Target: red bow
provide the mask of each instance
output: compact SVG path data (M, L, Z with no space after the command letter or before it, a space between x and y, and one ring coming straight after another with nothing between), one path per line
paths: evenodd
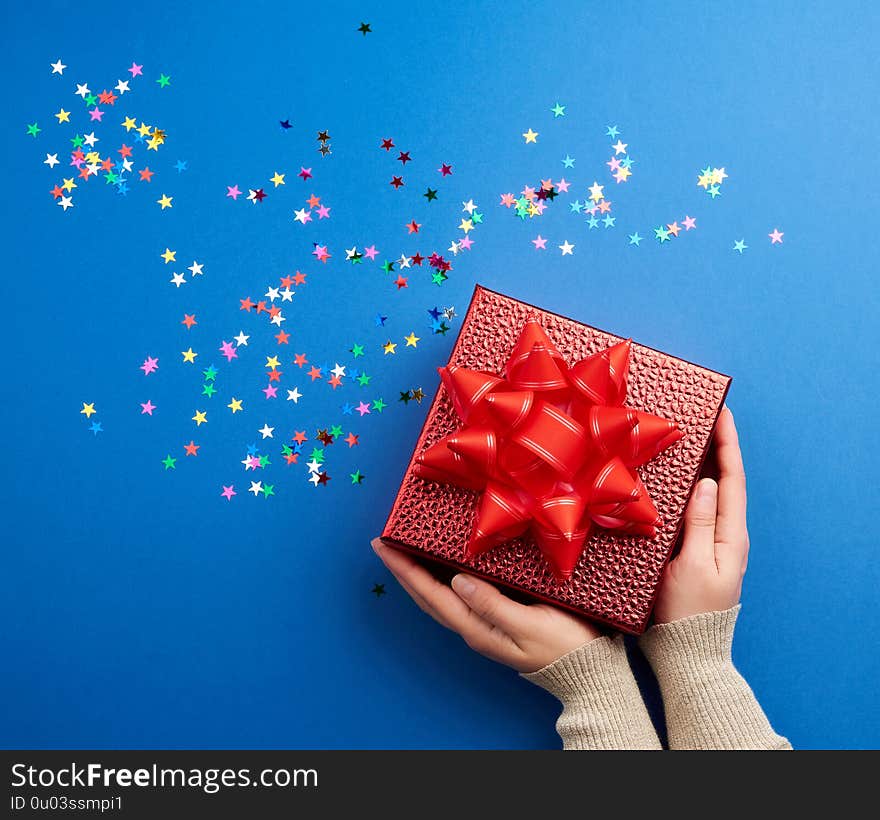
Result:
M569 579L594 524L623 533L654 537L662 522L644 484L632 468L644 464L684 435L674 422L625 406L631 339L584 358L569 368L537 320L528 320L506 364L504 377L452 365L438 370L463 427L431 446L417 460L415 473L423 478L483 491L466 554L475 556L531 529L537 543L560 580Z

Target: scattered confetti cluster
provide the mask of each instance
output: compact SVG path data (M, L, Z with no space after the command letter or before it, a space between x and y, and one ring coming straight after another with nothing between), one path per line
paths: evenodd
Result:
M617 126L609 126L606 130L606 136L613 138L617 138L617 142L611 146L614 153L606 163L612 176L617 184L623 183L627 182L632 175L632 167L636 162L627 154L628 144L622 142L619 137L619 130Z
M172 278L168 281L177 288L185 284L196 277L204 275L204 263L193 260L192 264L186 268L190 273L190 280L187 279L184 273L177 271L172 271ZM160 255L166 265L177 262L176 255L178 252L167 247ZM189 329L197 323L194 315L190 316L185 315L182 323Z
M675 238L677 238L682 231L688 232L696 228L696 219L690 216L684 216L679 226L678 221L674 221L665 225L662 224L654 229L654 235L657 241L661 244ZM637 234L629 237L630 243L638 245L641 239Z
M521 220L541 217L558 196L569 193L571 183L563 177L555 183L551 178L543 179L535 186L526 185L517 197L511 192L501 194L500 205L509 209L513 208L513 213ZM570 213L585 215L588 230L614 228L617 217L612 214L612 201L605 196L604 187L595 180L588 188L589 194L582 203L579 198L568 203ZM606 164L616 184L625 183L630 179L635 161L627 152L628 146L619 139L620 131L616 125L606 127L605 136L618 140L611 147L613 154ZM575 246L566 237L561 244L555 244L562 256L572 256ZM547 250L548 239L539 233L531 241L536 251ZM555 119L565 116L565 107L558 102L550 109ZM538 134L530 128L523 136L526 143L536 143ZM564 168L573 169L576 161L569 153L562 161ZM642 238L637 232L630 236L631 244L638 245Z
M317 219L321 220L330 218L330 208L320 202L322 200L313 193L304 204L303 208L296 210L294 214L294 220L303 225L312 221L313 215L316 215Z
M558 197L570 194L571 182L564 177L555 182L552 178L542 179L535 185L525 185L517 196L510 192L500 194L499 205L506 208L522 221L543 216ZM616 227L619 214L612 214L612 202L605 194L605 186L594 180L582 202L580 198L567 201L569 212L585 216L588 231ZM632 180L635 160L630 154L628 143L623 142L620 129L616 124L605 127L605 136L614 141L610 147L612 154L605 164L616 185ZM627 244L639 248L644 238L652 233L658 244L664 244L697 228L697 218L687 214L682 217L646 230L644 235L637 230L626 233ZM724 167L709 167L700 170L698 183L713 200L719 196L722 184L728 176ZM551 247L557 247L561 256L572 256L576 245L565 237L560 244L539 233L530 240L535 251L544 251ZM539 133L530 127L522 135L525 144L537 144ZM566 107L557 101L550 109L554 120L565 117ZM781 244L784 235L777 227L768 235L772 245ZM564 169L574 170L576 159L568 152L561 161ZM733 249L741 255L748 247L743 238L734 242Z
M101 422L96 419L95 420L91 420L91 416L97 413L94 402L90 403L82 402L82 408L79 412L85 416L87 421L90 421L89 427L87 429L96 436L103 431L103 426Z
M93 91L87 83L76 83L76 89L69 94L80 99L63 104L53 115L56 121L50 137L53 150L59 142L70 147L47 153L42 163L54 170L57 165L65 168L50 190L50 194L63 212L73 208L83 186L102 177L106 186L110 186L118 195L125 196L132 190L131 185L151 184L157 171L150 167L149 151L159 152L165 145L168 137L167 131L126 114L120 123L114 113L117 105L143 75L143 66L133 62L128 70L128 79L120 79L111 90ZM173 208L173 196L162 192L156 202L162 210ZM36 121L27 125L26 133L36 139L44 131ZM66 66L60 59L51 65L52 74L63 78ZM155 82L161 90L171 85L171 77L161 72ZM173 167L179 173L188 170L188 162L178 158ZM124 130L124 135L114 130L114 124ZM106 149L97 145L103 140L108 142ZM65 104L70 104L70 110L65 109ZM58 159L62 153L66 160Z
M370 351L369 346L356 340L331 368L329 362L314 362L306 351L265 357L266 385L258 402L274 401L286 394L286 401L296 405L315 389L345 390L347 384L359 394L339 405L340 415L364 423L365 417L380 415L390 406L383 396L371 394L373 376L359 363ZM453 268L445 253L456 255L473 247L472 233L484 218L473 200L463 202L458 232L447 251L411 252L384 259L375 243L343 248L343 261L352 265L373 264L388 276L395 290L408 289L411 273L418 268L429 272L431 285L443 285ZM281 446L280 455L285 466L298 465L303 454L308 482L315 487L326 487L332 479L329 468L332 445L342 440L349 450L359 446L361 433L336 423L317 426L313 436L298 428ZM238 296L238 310L257 317L264 315L280 352L291 346L291 334L282 327L287 320L285 302L293 306L297 290L307 284L307 273L297 270L268 285L263 297ZM245 471L265 471L272 463L273 453L266 450L265 439L276 439L276 428L265 422L259 430L260 444L248 444L244 460L239 459ZM302 225L330 218L330 207L313 191L300 207L293 210L293 221ZM416 350L422 337L413 329L401 338L386 338L373 352L384 360L406 350ZM220 341L217 350L228 366L235 366L254 332L241 331ZM425 325L432 335L446 335L457 315L454 306L442 308L428 307ZM277 496L282 486L277 480L270 482L261 476L260 480L250 479L249 493L256 497ZM398 391L400 404L421 404L427 394L418 384ZM312 263L330 264L338 255L326 245L313 241ZM203 397L211 400L217 391L217 369L213 365L204 371ZM231 395L226 407L232 415L250 412L252 400ZM266 187L248 188L248 201L262 205L268 198ZM235 481L221 484L220 496L230 502L239 494ZM286 172L276 170L268 180L273 192L287 184ZM367 476L359 467L347 474L351 485L361 485ZM208 410L199 408L191 418L197 427L208 422ZM407 237L420 233L423 224L413 220L404 225ZM226 199L237 200L241 194L238 184L226 185ZM443 161L437 170L441 180L452 175L453 166ZM422 196L430 203L438 200L438 188L428 187ZM176 261L176 251L168 248L160 255L166 265ZM404 166L414 161L409 151L400 151L396 159ZM384 327L389 316L378 313L371 323L376 329ZM313 179L312 169L301 165L298 176L305 182ZM388 153L396 147L392 138L383 138L379 147ZM197 323L195 314L185 314L182 323L189 329ZM182 353L184 363L191 363L198 354L190 348ZM317 138L322 147L329 144L329 133L320 131ZM284 132L294 127L289 120L278 120ZM395 177L395 189L404 187L403 177ZM296 381L291 383L290 370Z
M422 237L423 223L414 218L388 226L385 235L334 249L316 239L299 268L268 283L264 295L229 296L230 316L241 317L213 344L199 337L197 314L182 310L181 333L195 341L170 362L143 350L138 359L144 385L155 385L169 367L201 372L182 417L189 422L170 451L156 454L157 472L175 472L204 449L228 446L209 437L210 420L223 413L251 420L251 443L232 442L227 475L217 477L217 497L228 502L250 495L262 503L283 495L290 474L318 489L332 482L354 487L364 484L367 474L353 460L363 437L371 435L371 420L387 410L421 404L428 395L421 385L403 382L390 404L372 384L375 372L392 373L395 356L414 354L423 338L448 334L457 315L454 306L419 308L406 335L385 336L386 312L364 320L363 337L339 346L336 355L300 349L287 322L297 303L297 291L307 286L309 266L335 274L342 265L369 265L387 281L388 312L401 316L393 294L412 287L442 286L454 271L451 259L472 249L485 215L471 198L456 207L450 246L382 254L377 247ZM65 213L72 208L83 187L103 176L105 186L122 197L163 180L156 203L162 211L174 208L173 175L188 171L188 161L162 162L170 141L166 129L117 112L125 96L146 80L143 65L133 62L125 78L95 94L86 82L67 90L73 98L53 114L48 136L38 121L26 124L26 138L53 141L43 163L51 170L64 166L49 193ZM499 204L523 223L539 219L554 208L578 218L570 238L577 240L583 231L614 229L620 219L629 246L640 247L644 237L612 203L606 191L633 180L634 161L617 125L608 125L603 133L611 142L605 183L546 178L523 185L519 193L501 193ZM283 163L241 188L237 181L218 190L218 199L289 208L294 231L307 227L316 232L333 211L311 166L299 156L294 164ZM406 204L428 203L428 213L442 219L450 201L443 184L453 173L453 165L437 157L424 166L390 137L380 137L377 148L388 156L392 187ZM177 250L166 246L158 254L175 290L204 276L205 261L178 262ZM662 245L697 228L697 218L690 214L642 231ZM257 368L266 378L258 392L233 393L227 374L234 367ZM320 391L339 397L337 418L309 418L308 401ZM697 183L712 200L718 198L727 173L722 166L701 169ZM539 233L528 240L537 252L557 247L562 257L574 255L575 241L551 239ZM83 402L80 411L94 437L104 431L94 402ZM146 391L131 413L149 419L162 411ZM249 354L249 342L254 336L277 352L258 362ZM330 132L319 129L315 142L322 159L332 155ZM298 409L295 424L285 427L273 411L280 406ZM548 128L564 126L567 107L556 100ZM521 133L528 151L539 150L539 132L530 127ZM152 87L162 94L171 87L171 76L159 72ZM575 176L576 159L567 153L561 161L565 172ZM775 227L768 235L771 246L782 245L784 233ZM52 74L63 78L67 67L60 59L50 65ZM290 118L276 120L283 134L296 128ZM743 237L734 241L733 250L741 256L749 246ZM206 348L221 365L203 366ZM369 22L355 28L363 37L373 33ZM384 584L376 584L372 591L378 597L385 594Z
M331 152L330 137L328 131L319 131L318 133L317 140L319 144L318 151L322 157L328 156Z
M721 195L720 189L723 182L728 176L724 168L714 168L708 166L701 170L698 176L697 185L705 190L708 196L714 199Z

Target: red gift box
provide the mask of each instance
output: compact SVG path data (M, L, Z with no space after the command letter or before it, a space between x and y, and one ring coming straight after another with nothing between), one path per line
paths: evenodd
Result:
M682 526L685 507L699 475L732 378L724 375L600 330L478 286L477 287L382 535L386 543L546 602L555 604L635 635L645 630L665 567ZM533 514L525 512L513 493L507 501L493 497L506 486L491 479L509 468L506 448L521 450L523 444L542 456L536 477L555 471L564 488L576 487L562 501L587 495L568 463L588 461L599 449L625 476L631 474L630 498L614 498L595 481L590 485L596 495L586 541L578 540L575 524L557 526L570 539L561 545L561 560L548 560L560 547L534 518L547 522L546 514L559 514L559 497ZM532 346L532 337L544 338L527 366L529 374L514 372L514 381L531 387L540 373L557 372L575 386L573 403L585 402L576 415L582 426L538 399L554 397L552 379L536 389L552 392L523 392L486 374L511 377L511 368L527 359L522 345ZM588 409L597 401L581 377L601 364L607 370L598 383L620 394L606 403L619 406ZM485 512L495 501L511 515L512 526L487 541L476 518L497 518L497 509ZM486 381L466 403L450 378L450 372L474 378L477 370ZM428 465L455 432L454 449L466 456L451 455L448 476ZM522 398L530 421L514 429L509 405ZM636 430L621 449L618 428L627 421ZM629 461L626 474L617 456L632 457L641 442L643 452ZM474 439L490 441L476 456L472 451ZM602 426L612 428L609 440L618 445L605 447ZM556 451L542 443L548 426ZM488 403L484 399L495 388L504 396ZM677 430L673 436L654 430L659 424ZM647 443L649 431L656 432L656 448ZM635 514L616 514L621 509L637 510ZM542 407L546 418L535 422Z

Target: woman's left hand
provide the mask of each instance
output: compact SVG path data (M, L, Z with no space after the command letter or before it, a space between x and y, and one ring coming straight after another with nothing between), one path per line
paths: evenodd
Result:
M520 672L533 672L550 664L567 653L600 636L599 630L589 622L555 607L542 604L525 605L513 601L487 582L466 574L458 574L452 580L451 587L440 582L406 553L384 545L379 539L374 539L371 544L379 557L421 609L441 624L459 634L471 648L489 658L512 667Z

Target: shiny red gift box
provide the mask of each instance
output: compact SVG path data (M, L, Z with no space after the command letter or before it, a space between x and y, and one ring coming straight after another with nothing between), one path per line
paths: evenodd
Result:
M468 556L467 549L481 492L459 486L427 480L416 475L417 458L438 441L463 426L444 385L439 386L382 535L384 542L414 554L485 578L500 586L563 607L635 635L646 628L666 562L673 550L682 524L684 511L707 454L713 431L732 378L645 346L632 343L625 406L675 422L683 434L681 439L635 470L663 521L654 537L622 533L599 527L592 530L571 576L564 580L554 573L529 532L477 555ZM487 289L477 285L448 364L501 375L525 323L535 318L569 365L620 342L622 338Z

